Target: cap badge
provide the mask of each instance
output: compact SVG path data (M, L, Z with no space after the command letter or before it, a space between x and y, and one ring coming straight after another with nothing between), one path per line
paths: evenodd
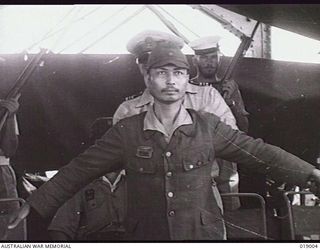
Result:
M145 40L145 44L146 48L152 50L155 46L155 42L153 38L151 37L146 37Z

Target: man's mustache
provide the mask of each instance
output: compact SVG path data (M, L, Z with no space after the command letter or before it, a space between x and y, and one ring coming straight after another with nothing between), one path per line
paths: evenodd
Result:
M162 92L179 92L179 89L174 88L172 87L168 87L170 88L165 88L160 91Z

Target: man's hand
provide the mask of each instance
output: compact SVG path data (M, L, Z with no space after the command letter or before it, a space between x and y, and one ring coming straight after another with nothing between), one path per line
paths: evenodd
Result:
M36 182L40 182L44 183L50 180L49 179L49 178L45 176L41 176L40 174L26 173L25 174L25 178L31 181Z
M317 196L319 199L320 197L320 170L316 169L314 169L310 177L310 180L308 182L308 187L309 187L311 192Z
M37 190L37 187L36 187L31 183L24 177L22 177L22 184L25 189L28 193L29 195L33 193L33 192Z
M226 102L229 106L233 104L231 98L232 94L237 90L237 85L234 80L227 80L229 81L224 81L222 84L223 98L224 98Z
M10 217L8 227L8 229L13 229L24 219L28 216L30 209L30 207L28 203L26 203L18 210L14 211L14 212Z
M18 111L19 107L18 98L19 100L20 94L18 94L16 98L10 98L6 100L4 99L0 100L0 107L2 107L8 110L9 114L9 116L13 115L14 114Z

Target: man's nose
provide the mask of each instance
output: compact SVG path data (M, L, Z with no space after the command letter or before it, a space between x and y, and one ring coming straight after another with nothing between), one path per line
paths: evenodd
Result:
M175 81L174 74L172 72L168 72L166 81L167 85L175 85Z

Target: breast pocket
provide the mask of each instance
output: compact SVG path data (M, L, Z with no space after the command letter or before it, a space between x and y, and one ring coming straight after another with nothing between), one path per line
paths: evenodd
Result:
M181 184L181 188L187 190L191 191L192 190L196 190L211 183L211 177L210 173L212 165L212 153L208 147L203 147L199 148L196 148L184 151L182 161L182 166L183 178L180 179L179 182Z
M156 164L154 163L152 159L147 159L136 157L130 157L127 163L127 169L132 172L136 174L155 174L157 170Z
M188 150L184 150L182 161L182 164L184 171L192 171L197 170L204 167L208 167L210 162L212 161L212 151L211 149L207 147L193 148L192 147Z

